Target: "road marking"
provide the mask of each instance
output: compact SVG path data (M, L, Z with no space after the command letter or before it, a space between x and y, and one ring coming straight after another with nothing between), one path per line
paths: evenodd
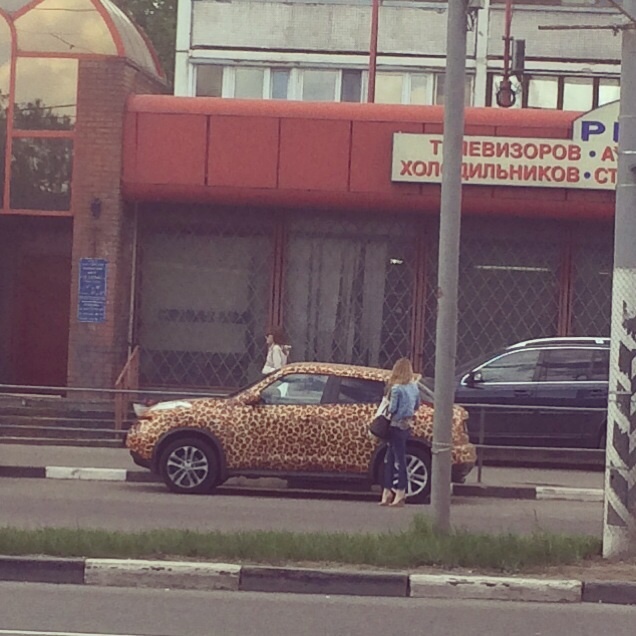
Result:
M0 629L0 635L5 636L140 636L142 635L119 634L104 634L76 632L61 632L39 631L6 630Z
M591 502L602 502L604 497L604 493L603 489L564 487L536 486L536 500L565 500Z

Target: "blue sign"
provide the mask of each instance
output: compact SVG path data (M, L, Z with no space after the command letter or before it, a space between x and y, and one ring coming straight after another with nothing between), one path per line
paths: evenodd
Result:
M78 305L78 322L102 323L106 320L107 274L107 259L102 259L80 258Z

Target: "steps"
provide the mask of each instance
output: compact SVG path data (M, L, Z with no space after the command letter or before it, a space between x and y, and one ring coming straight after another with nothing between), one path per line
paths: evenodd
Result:
M123 445L126 430L130 425L134 416L131 411L129 420L124 423L123 430L115 431L114 406L112 401L81 401L59 397L4 394L0 396L0 444L66 445L70 446L119 447Z

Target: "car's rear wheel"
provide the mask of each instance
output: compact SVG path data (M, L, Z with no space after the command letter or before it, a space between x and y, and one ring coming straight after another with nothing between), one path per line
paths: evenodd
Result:
M407 482L407 503L425 503L429 500L431 489L431 456L429 450L420 446L408 446L406 452Z
M218 483L219 479L219 463L215 451L209 442L196 438L180 438L169 444L163 451L160 461L160 473L167 487L173 492L183 494L198 494L211 492Z

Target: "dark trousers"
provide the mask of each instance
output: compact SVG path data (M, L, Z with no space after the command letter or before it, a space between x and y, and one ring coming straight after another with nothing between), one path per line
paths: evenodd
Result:
M391 425L389 432L389 438L387 442L387 447L384 460L384 488L389 489L406 490L407 486L406 451L406 442L410 434L410 429L403 430Z

